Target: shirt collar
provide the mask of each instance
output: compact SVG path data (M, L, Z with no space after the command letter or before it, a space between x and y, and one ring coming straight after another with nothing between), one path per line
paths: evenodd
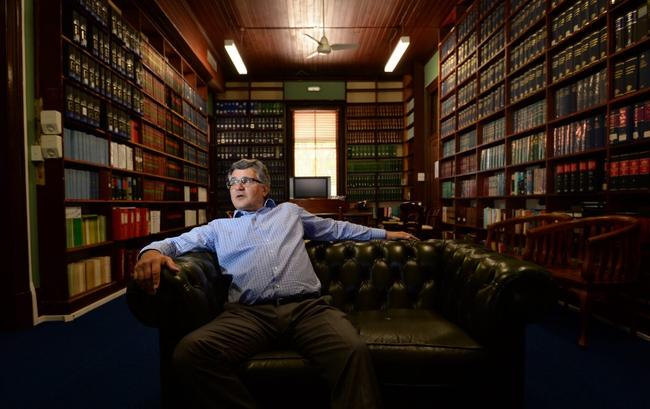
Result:
M256 211L249 211L241 210L237 209L233 214L233 218L237 218L242 216L246 214L251 214L261 210L260 208ZM265 201L263 208L272 208L276 207L276 202L275 204L274 200L269 198Z

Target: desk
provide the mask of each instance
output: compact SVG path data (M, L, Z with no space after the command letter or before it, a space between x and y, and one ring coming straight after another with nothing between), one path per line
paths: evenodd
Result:
M299 205L309 212L320 217L331 218L339 220L344 220L368 226L370 226L373 215L372 211L362 211L355 209L350 209L348 204L345 200L339 199L332 199L315 198L311 199L291 199L290 202Z

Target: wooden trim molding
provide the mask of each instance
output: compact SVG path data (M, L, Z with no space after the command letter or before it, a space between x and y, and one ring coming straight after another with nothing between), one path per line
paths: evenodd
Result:
M29 278L29 264L27 202L26 195L24 106L22 32L22 1L2 0L0 11L0 21L4 29L0 31L0 45L4 50L0 55L0 103L6 108L0 118L0 127L3 131L3 136L0 140L0 173L2 182L0 188L5 198L5 213L0 219L0 228L6 239L3 251L3 267L0 276L2 283L0 287L0 329L15 329L33 326L32 305Z

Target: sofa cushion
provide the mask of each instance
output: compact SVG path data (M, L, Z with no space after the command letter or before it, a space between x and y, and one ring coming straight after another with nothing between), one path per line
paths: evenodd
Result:
M361 336L369 346L380 382L402 384L448 384L468 380L470 374L478 373L487 355L483 347L458 327L434 311L421 309L390 309L382 310L361 311L350 314L349 318L359 330Z

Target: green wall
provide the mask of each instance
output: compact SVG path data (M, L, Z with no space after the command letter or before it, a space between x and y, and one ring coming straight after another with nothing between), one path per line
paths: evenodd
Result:
M439 52L436 52L432 58L427 63L424 68L424 84L425 88L435 80L437 79L438 75L438 68Z
M284 100L345 100L346 96L346 85L344 81L284 81ZM316 86L320 87L320 92L311 92L307 91L307 86Z
M26 130L27 168L28 186L27 186L29 213L29 222L31 254L32 276L33 283L36 288L40 287L39 261L38 256L39 248L37 222L36 173L37 169L33 162L29 160L30 150L30 146L36 143L36 112L35 99L34 40L35 36L34 17L34 4L33 0L23 0L24 64L23 70L25 78L24 89L24 93L26 124Z

